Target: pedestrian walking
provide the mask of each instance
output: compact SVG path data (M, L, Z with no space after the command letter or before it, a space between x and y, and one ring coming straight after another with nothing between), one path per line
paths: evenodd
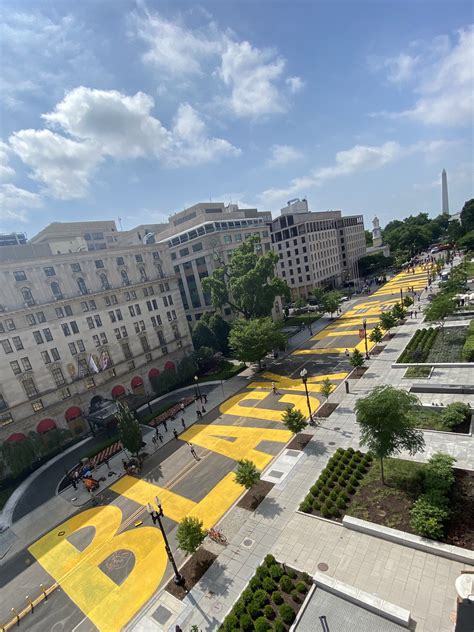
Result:
M415 318L417 318L417 313L418 313L416 309L414 312Z
M175 628L175 632L183 632L182 628L178 625L176 625Z
M345 356L348 357L349 357L350 354L348 349L346 347L345 352Z
M111 471L110 470L110 466L109 461L106 457L104 460L104 464L106 465L107 470Z
M206 411L205 407L204 406L203 404L201 408L201 413L205 413Z
M190 451L193 457L196 461L199 461L200 459L197 454L195 450L193 445L190 443L188 443L189 447L190 447Z
M166 419L165 421L164 419L163 424L165 431L166 433L168 430Z
M77 483L75 479L74 474L70 479L71 485L73 486L74 490L77 490Z
M202 414L200 410L198 408L196 411L197 418L200 420L202 418Z
M159 433L158 432L157 436L161 444L162 442L163 444L163 436Z
M410 317L412 320L413 316L413 311L408 312L410 313Z
M173 428L173 433L176 440L178 439L178 433L175 428L174 430Z
M204 403L208 404L207 403L207 395L205 394L203 394Z
M186 427L185 421L184 418L181 418L181 423L184 430Z
M272 392L275 394L277 394L277 389L275 383L276 382L272 382L271 389L272 387Z
M152 441L155 447L156 450L157 447L157 437L155 434L152 438Z
M181 402L180 405L180 410L183 412L185 408L184 402Z

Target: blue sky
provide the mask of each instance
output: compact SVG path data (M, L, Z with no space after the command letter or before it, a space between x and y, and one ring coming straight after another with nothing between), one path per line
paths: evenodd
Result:
M451 211L459 210L465 200L473 196L473 127L474 19L470 1L324 2L223 1L197 3L87 0L80 3L64 0L45 3L5 1L0 10L1 69L0 74L0 231L23 230L31 236L51 221L122 218L124 229L140 223L163 221L169 214L199 201L232 201L276 212L292 197L307 197L312 210L339 209L346 213L363 212L367 225L376 213L383 223L423 210L437 215L441 207L440 171L447 168Z

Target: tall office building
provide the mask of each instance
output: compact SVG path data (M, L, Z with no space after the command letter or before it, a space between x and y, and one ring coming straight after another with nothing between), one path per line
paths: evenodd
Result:
M445 169L443 169L442 174L442 214L449 215L449 206L448 191L447 178L447 174Z
M290 201L281 211L281 215L272 221L272 247L279 256L278 273L289 285L293 299L306 296L316 287L337 287L348 281L356 279L358 275L357 260L366 254L364 222L361 215L343 217L341 211L310 212L306 200L295 199Z
M182 357L193 350L176 275L164 244L119 245L115 240L115 223L103 222L103 229L75 223L69 232L67 224L49 226L26 245L0 247L0 440L21 440L29 430L43 432L55 427L65 427L78 434L89 430L85 417L98 397L117 399L129 393L140 395L151 391L150 378L166 368L173 368Z

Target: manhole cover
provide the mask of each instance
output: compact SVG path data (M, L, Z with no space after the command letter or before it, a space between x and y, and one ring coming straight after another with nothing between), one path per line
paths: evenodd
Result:
M57 535L60 536L66 535L64 534L67 533L63 530L61 531L59 531Z
M328 442L329 446L330 444L332 446L337 444L334 442Z
M283 472L278 471L274 470L273 470L269 472L269 476L279 478L283 475Z
M253 540L249 538L245 538L242 543L242 546L249 548L254 544L254 540Z
M292 450L290 449L286 451L287 456L293 457L295 458L299 456L300 452L296 450Z
M164 625L169 619L172 615L172 614L168 609L161 605L153 612L152 616L158 623Z
M322 562L320 563L319 563L317 567L319 571L324 572L326 572L328 569L329 567L327 563Z

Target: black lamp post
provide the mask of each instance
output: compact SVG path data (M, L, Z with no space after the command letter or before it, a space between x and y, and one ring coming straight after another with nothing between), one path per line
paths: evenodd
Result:
M198 380L198 376L196 375L195 374L194 379L196 387L197 396L200 398L201 398L201 393Z
M401 287L400 290L400 305L403 309L403 291Z
M309 413L309 421L310 425L314 425L310 403L309 395L307 387L307 371L304 367L300 373L305 389L306 396L308 409Z
M308 311L308 327L310 334L311 336L312 334L312 330L311 317L311 313L312 312Z
M364 336L365 348L365 355L366 359L370 359L370 357L368 351L367 332L367 321L365 318L363 321Z
M170 562L173 568L174 574L175 574L174 579L175 584L179 586L183 586L185 582L185 578L180 574L173 556L161 519L164 514L159 498L156 496L156 503L159 511L155 511L150 503L147 504L147 510L154 524L158 523L164 542L167 555Z

